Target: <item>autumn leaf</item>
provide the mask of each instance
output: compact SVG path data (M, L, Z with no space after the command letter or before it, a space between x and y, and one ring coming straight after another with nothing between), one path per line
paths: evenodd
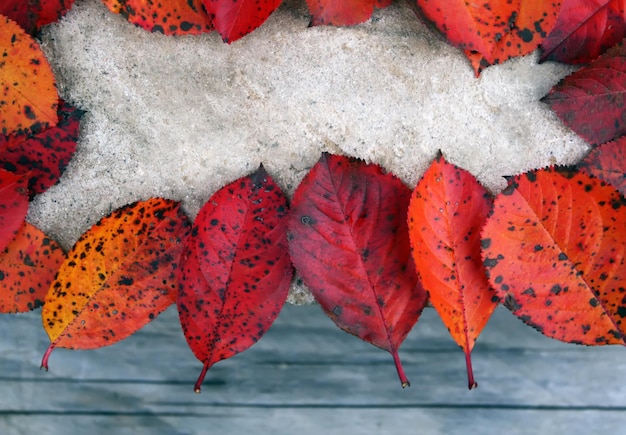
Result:
M472 63L477 76L483 67L503 62L510 58L527 54L536 49L555 24L561 5L561 1L541 0L525 0L470 2L462 0L443 1L439 0L417 0L417 4L424 16L435 24L451 43L465 51Z
M43 325L52 343L42 359L42 368L47 370L50 353L57 347L76 349L91 349L109 345L128 337L153 319L176 300L178 283L175 274L182 248L182 243L189 231L189 224L178 203L158 197L132 204L117 210L97 223L80 238L69 252L46 296L42 314Z
M3 15L18 23L27 33L33 34L43 26L56 21L62 17L72 6L74 0L3 0L0 4L0 15Z
M41 230L26 222L21 227L13 241L0 254L0 313L13 313L30 311L41 306L50 285L57 271L65 256L60 246L53 240L45 235Z
M258 341L270 327L285 304L293 274L286 240L287 202L281 190L261 166L256 172L233 182L216 192L201 209L194 222L192 234L187 240L181 262L180 277L181 284L177 303L182 327L188 343L194 354L204 365L194 389L198 394L208 369L216 363L243 351Z
M312 16L310 26L324 25L347 26L358 24L370 19L375 8L385 8L391 4L392 0L307 0L308 7Z
M292 260L304 282L311 290L327 315L342 329L392 354L403 387L410 385L398 356L399 347L417 321L428 297L418 281L411 257L406 217L411 191L395 176L385 173L381 167L341 156L324 154L295 191L289 221L289 244Z
M554 111L565 124L589 143L595 145L612 140L626 133L626 45L621 42L588 66L568 76L555 86L551 90L542 100Z
M623 136L615 141L606 143L594 148L586 158L579 165L582 171L612 185L615 188L624 196L626 196L626 136Z
M624 344L626 308L626 290L624 284L626 276L626 222L624 215L626 200L610 186L583 173L549 168L520 175L510 180L507 188L495 198L493 214L488 218L482 233L482 256L489 280L505 306L526 323L546 335L562 341L587 345Z
M578 64L591 62L608 49L622 40L626 34L626 25L625 0L564 0L562 8L554 28L541 44L542 52L541 61L556 61L564 63Z
M42 131L34 135L27 135L23 134L8 136L0 136L0 168L16 174L25 176L28 180L28 190L30 198L43 192L59 181L76 149L79 131L79 122L84 112L60 101L58 112L59 121L56 126Z
M262 25L276 8L280 5L281 0L202 0L208 14L212 17L214 27L221 36L224 42L231 43L239 39Z
M491 208L491 197L470 173L448 163L440 153L418 183L413 193L408 212L408 222L413 258L423 286L428 292L430 301L439 314L453 338L465 352L468 375L468 384L470 389L477 386L473 374L470 355L476 340L496 307L498 299L489 285L482 266L480 239L480 231Z
M38 44L15 22L0 15L0 56L3 60L0 64L0 134L7 135L17 133L35 133L49 127L55 126L57 122L57 108L58 96L52 71L45 57Z
M159 2L140 0L102 0L109 10L125 17L129 22L149 31L162 33L166 35L192 35L206 33L213 30L210 18L205 11L201 0L170 0Z
M7 171L0 169L0 252L4 250L15 237L23 223L28 209L28 200L26 182L24 178L13 174Z

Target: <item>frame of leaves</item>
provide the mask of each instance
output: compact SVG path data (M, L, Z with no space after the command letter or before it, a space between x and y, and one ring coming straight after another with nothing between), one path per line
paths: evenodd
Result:
M514 1L478 9L459 1L449 8L422 0L411 4L417 16L433 23L451 43L464 51L477 75L488 66L542 48L542 59L584 65L580 70L565 78L542 99L566 124L595 148L576 167L538 169L509 178L508 187L492 198L470 173L448 162L439 154L413 190L378 166L344 156L323 154L297 189L291 204L263 167L223 187L209 199L192 224L175 201L156 197L118 209L89 229L67 254L50 238L25 220L29 200L58 181L75 150L81 112L58 99L52 73L33 36L40 28L60 18L73 5L71 0L6 1L0 8L0 49L7 60L0 64L0 115L0 312L15 313L42 307L43 326L52 341L41 363L47 370L50 353L57 347L88 349L109 345L132 334L176 302L187 343L204 366L194 390L198 392L209 367L250 347L264 335L280 312L296 270L336 326L391 353L403 388L409 384L397 351L429 302L437 311L466 356L469 389L476 386L469 354L495 307L501 303L529 325L551 338L584 345L626 344L626 267L625 170L626 16L624 0ZM147 30L173 35L218 31L228 44L259 27L281 1L241 0L175 0L165 6L133 0L103 0L109 9ZM389 0L307 0L313 25L352 25L369 19L374 9L389 6ZM530 285L527 276L537 276Z

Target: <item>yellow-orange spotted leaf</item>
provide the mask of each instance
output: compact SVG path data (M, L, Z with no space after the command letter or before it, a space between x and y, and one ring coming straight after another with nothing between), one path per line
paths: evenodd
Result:
M53 240L45 235L41 230L26 222L21 227L16 236L0 255L0 313L13 313L30 311L41 306L49 287L57 271L65 256L60 246Z
M26 133L37 132L56 125L58 119L57 115L58 95L55 85L53 73L45 57L38 44L15 22L0 15L0 133L6 135L16 133Z
M176 272L183 242L189 231L190 225L178 202L159 198L154 198L126 206L105 217L84 234L69 252L46 296L42 316L43 324L51 342L42 362L42 367L47 369L47 360L54 347L78 349L92 349L112 344L129 336L149 322L176 300L178 284Z

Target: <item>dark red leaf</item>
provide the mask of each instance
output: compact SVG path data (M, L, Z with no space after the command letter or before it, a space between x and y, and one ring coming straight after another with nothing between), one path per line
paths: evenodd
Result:
M393 0L307 0L308 7L312 16L310 25L314 26L321 25L349 26L364 22L370 18L375 8L383 8L389 6Z
M65 15L75 1L73 0L0 0L0 15L5 15L18 23L28 33L33 34L43 26L55 22Z
M262 25L276 8L280 5L281 0L202 0L208 14L212 18L215 28L221 36L224 42L231 43L239 39Z
M0 252L2 252L16 236L25 219L28 208L28 200L26 184L26 180L22 177L13 174L7 171L0 169Z
M613 142L609 142L601 145L591 151L589 155L581 162L580 166L581 170L610 184L614 187L624 196L626 196L626 135Z
M412 196L408 213L409 233L414 261L423 286L428 292L430 301L439 314L453 338L465 352L469 389L478 385L474 379L470 355L476 341L497 305L497 299L487 280L482 266L480 240L480 231L491 208L492 200L486 191L470 173L449 163L439 154L417 184Z
M20 228L19 232L10 244L0 254L0 313L13 313L29 311L41 306L50 285L65 256L59 245L34 226L26 222Z
M278 186L261 166L256 172L233 182L216 192L203 207L196 218L181 259L180 278L181 283L177 303L182 327L189 346L195 355L204 365L195 387L195 392L200 392L202 382L209 368L217 362L244 351L258 341L270 327L285 303L293 274L293 269L289 259L286 236L287 212L286 198Z
M623 39L626 34L626 19L625 8L626 0L564 0L562 8L554 28L542 43L542 54L541 61L556 61L564 63L577 64L591 62L608 49Z
M291 256L297 270L328 316L342 329L392 354L403 387L409 385L398 356L398 349L418 319L427 299L426 293L419 283L411 257L406 217L411 190L392 174L386 174L381 167L341 156L323 154L319 161L306 176L295 193L289 220L289 235Z
M616 190L597 179L580 172L557 170L550 168L519 175L510 181L508 187L495 198L493 211L482 231L482 255L489 279L504 305L523 321L548 336L562 341L589 345L624 344L626 308L626 222L625 218L626 200Z
M591 144L595 145L612 140L626 133L626 45L623 41L588 66L568 76L552 89L542 100L549 105L566 125Z
M28 191L31 198L35 195L43 192L59 181L76 149L79 130L79 122L84 112L72 107L61 101L58 110L59 122L55 127L47 129L35 135L20 135L6 136L0 135L0 168L16 174L25 176L28 180Z
M151 32L158 32L168 35L200 34L209 32L213 30L210 18L207 14L202 4L202 0L169 0L160 2L141 0L101 0L111 11L122 15L131 23Z

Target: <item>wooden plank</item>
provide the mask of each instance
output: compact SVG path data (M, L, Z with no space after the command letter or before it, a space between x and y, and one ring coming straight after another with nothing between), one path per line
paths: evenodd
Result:
M384 428L423 427L426 433L454 433L454 428L494 426L500 430L508 423L541 430L554 422L571 429L609 426L626 423L626 385L615 381L626 373L626 358L621 347L587 348L555 342L528 328L503 309L498 309L474 351L475 373L480 385L476 391L467 391L463 356L432 309L427 310L400 352L412 386L402 391L389 354L338 330L316 306L302 307L287 306L269 333L255 347L210 369L201 395L193 394L192 387L201 366L188 349L178 325L175 309L171 309L134 336L114 346L92 351L54 350L49 373L39 371L40 358L48 343L37 313L0 317L3 339L0 343L0 433L9 433L29 421L29 429L38 425L61 432L69 420L77 434L97 421L100 428L112 428L121 421L132 422L133 433L203 433L202 428L212 427L211 433L239 433L249 429L255 433L315 433L353 429L355 422L362 422L364 433L386 433Z

